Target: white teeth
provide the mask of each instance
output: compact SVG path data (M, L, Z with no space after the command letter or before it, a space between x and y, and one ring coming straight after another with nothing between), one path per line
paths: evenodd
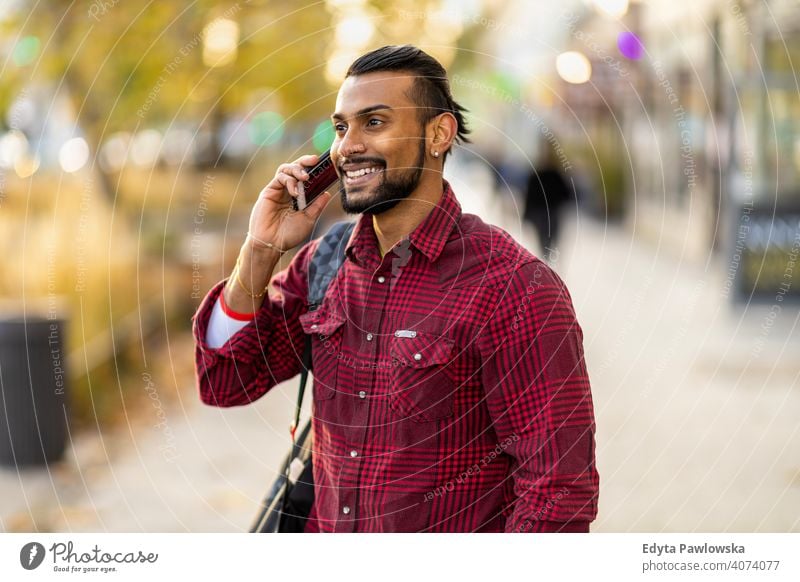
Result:
M375 172L379 170L376 166L371 168L365 168L354 171L347 171L346 174L348 178L356 178L362 176L366 174Z

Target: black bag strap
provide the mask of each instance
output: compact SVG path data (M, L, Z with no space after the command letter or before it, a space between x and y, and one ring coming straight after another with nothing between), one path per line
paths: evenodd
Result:
M345 259L345 251L351 234L355 226L355 222L338 222L332 226L328 232L321 239L308 267L308 304L310 310L315 310L321 303L329 286Z
M310 261L308 269L308 307L310 311L316 310L322 302L328 287L345 260L345 251L351 234L355 226L355 222L339 222L334 224L322 238ZM311 347L311 336L307 335L305 339L302 361L301 378L295 410L294 420L291 426L293 444L295 441L294 436L297 428L309 372L312 366ZM299 456L300 450L293 450L292 458Z
M301 374L293 421L290 427L290 431L293 443L293 447L297 446L295 436L299 421L300 414L309 372L312 364L311 343L311 336L307 335L304 340L304 347L302 357L302 363ZM299 452L293 448L292 454L292 458L299 456Z
M295 484L290 478L292 464L295 459L310 459L310 452L305 445L311 430L311 421L307 422L300 434L296 435L303 398L308 378L308 374L312 367L311 336L306 334L303 348L301 376L293 423L291 427L292 449L285 459L281 474L268 493L261 510L254 524L251 528L250 532L268 532L283 531L287 521L296 518L289 509L290 494ZM322 302L328 287L344 261L346 247L355 224L351 222L340 222L333 225L329 231L324 235L310 261L308 271L308 310L316 310ZM311 476L307 465L297 484L304 485L311 483Z
M310 261L308 269L308 309L312 311L317 309L322 302L328 287L345 260L345 251L355 223L351 222L338 222L333 225L320 241ZM292 440L292 449L284 468L286 476L278 528L287 513L288 489L292 485L289 481L289 473L293 460L302 456L305 443L310 432L310 420L304 428L299 438L295 438L309 373L312 366L312 340L310 335L306 335L303 348L301 375L293 422L290 428Z

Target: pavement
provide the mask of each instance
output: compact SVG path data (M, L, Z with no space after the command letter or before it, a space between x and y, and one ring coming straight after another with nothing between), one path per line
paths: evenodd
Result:
M591 530L599 532L800 532L800 338L798 309L783 305L777 316L772 306L734 305L724 292L726 267L719 259L706 266L682 259L679 250L637 241L628 227L597 223L573 212L566 223L554 266L568 284L584 334L597 422L597 462L601 480L600 513ZM89 432L73 436L65 460L45 470L0 469L0 531L131 532L246 532L286 450L296 379L279 386L253 405L231 409L213 409L199 403L190 373L192 341L186 336L168 346L171 357L182 362L181 371L155 383L161 389L163 416L146 409L125 426L105 435ZM520 223L514 196L480 194L491 190L490 177L480 169L462 168L458 178L449 177L464 209L502 227L538 254L532 231Z

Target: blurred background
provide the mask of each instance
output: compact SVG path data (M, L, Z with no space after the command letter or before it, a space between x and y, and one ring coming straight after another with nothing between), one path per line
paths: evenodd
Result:
M596 410L600 513L592 531L800 531L800 281L800 86L794 64L800 64L800 11L796 0L561 0L328 0L316 2L160 2L4 0L0 3L0 338L0 531L246 531L286 449L296 380L280 386L252 406L230 411L203 407L196 396L190 319L209 287L228 274L244 237L250 206L280 163L327 149L333 138L330 116L345 69L359 54L386 44L417 44L448 68L455 99L468 107L474 142L458 148L444 170L464 208L505 229L555 268L568 283L582 327ZM319 230L342 214L336 200L328 208Z

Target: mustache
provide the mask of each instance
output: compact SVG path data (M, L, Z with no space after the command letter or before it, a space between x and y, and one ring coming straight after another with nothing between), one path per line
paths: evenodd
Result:
M349 164L372 163L385 167L385 162L383 159L372 157L350 157L342 160L339 165L339 170L343 171L343 164Z

